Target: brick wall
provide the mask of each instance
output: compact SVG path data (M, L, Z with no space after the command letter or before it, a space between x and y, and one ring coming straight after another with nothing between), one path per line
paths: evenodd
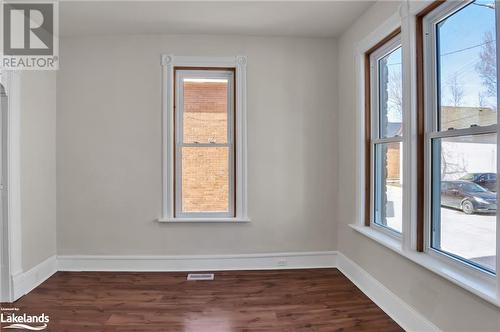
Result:
M183 212L227 212L229 207L229 152L227 147L184 147L182 153L182 192ZM184 143L227 143L227 83L214 83L184 82L184 108L183 129Z
M480 126L484 126L496 124L497 120L497 114L495 110L487 107L463 107L441 106L441 126L444 131L450 128L460 129L463 128L469 128L473 124Z
M391 183L400 183L400 143L389 143L387 146L387 181Z

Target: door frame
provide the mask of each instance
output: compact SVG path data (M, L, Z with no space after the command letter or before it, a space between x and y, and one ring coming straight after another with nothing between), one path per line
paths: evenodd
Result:
M21 224L21 206L20 183L20 117L21 97L20 93L21 81L21 73L13 71L2 71L2 78L3 85L7 98L7 108L6 113L2 113L2 134L4 138L1 147L3 154L2 163L3 161L4 189L1 194L5 195L3 199L5 204L3 216L0 220L5 226L0 229L7 229L7 235L2 234L2 237L1 254L6 260L6 265L0 277L4 280L7 280L5 294L1 301L12 302L20 296L15 292L14 277L22 273L22 247Z

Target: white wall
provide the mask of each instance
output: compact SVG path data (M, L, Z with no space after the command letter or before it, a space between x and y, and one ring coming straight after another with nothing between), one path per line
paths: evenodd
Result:
M49 71L27 71L21 73L20 84L20 107L21 111L20 136L21 210L22 245L22 266L24 271L28 270L48 258L56 254L56 73Z
M335 249L335 226L333 222L336 182L336 105L337 59L335 41L328 39L304 39L215 36L143 36L128 36L65 38L61 40L61 67L57 77L57 202L58 253L62 255L81 254L151 255L180 254L224 254L331 250ZM160 224L154 221L161 215L161 53L216 56L248 55L248 160L249 212L252 222L248 224Z
M399 2L378 2L373 6L352 26L342 35L338 42L339 54L339 110L337 126L338 140L342 142L338 148L339 157L338 180L338 223L337 236L338 250L358 264L400 297L440 328L446 331L500 331L500 313L499 309L429 271L414 264L351 229L347 224L356 222L355 217L356 210L355 197L362 194L356 191L359 180L353 170L353 165L359 164L359 158L362 153L357 146L355 90L355 68L354 57L356 44L371 32L398 9Z

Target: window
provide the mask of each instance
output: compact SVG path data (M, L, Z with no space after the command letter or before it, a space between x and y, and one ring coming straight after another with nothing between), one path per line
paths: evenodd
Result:
M234 217L234 154L234 69L225 70L201 69L196 70L175 68L175 128L176 136L175 157L176 161L175 170L175 216L201 216Z
M169 55L162 55L163 75L163 216L157 220L163 222L242 222L249 221L247 214L246 143L246 57L188 57Z
M427 147L425 167L429 190L425 191L430 212L428 219L428 249L486 272L495 273L496 269L497 185L496 181L497 163L497 57L495 33L495 5L494 1L448 2L427 14L423 20L424 35L425 91L425 138L423 144Z
M358 221L350 227L413 262L420 265L500 307L500 277L496 272L500 264L497 242L499 237L497 201L498 143L498 63L499 33L496 18L500 18L500 8L497 1L489 0L471 1L434 1L430 3L416 2L400 8L400 15L394 15L360 41L357 47L357 91L365 91L358 95L357 111L364 115L364 124L359 133L363 138L363 168L358 169L359 184L356 204L360 211ZM402 29L389 32L401 24ZM398 153L401 163L395 162Z
M366 124L370 126L371 135L368 144L368 149L373 152L370 156L371 164L370 174L373 179L371 189L373 200L367 202L371 207L369 223L397 233L402 233L402 210L403 196L402 191L403 179L402 175L403 147L403 101L402 78L402 53L399 29L367 52L366 56L369 63L369 90L366 94L370 101L369 110L369 120Z

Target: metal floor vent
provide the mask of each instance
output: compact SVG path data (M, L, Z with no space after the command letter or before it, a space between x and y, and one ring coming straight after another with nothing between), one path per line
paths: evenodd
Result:
M202 280L214 280L214 275L213 273L209 274L190 273L187 277L187 280L191 281Z

